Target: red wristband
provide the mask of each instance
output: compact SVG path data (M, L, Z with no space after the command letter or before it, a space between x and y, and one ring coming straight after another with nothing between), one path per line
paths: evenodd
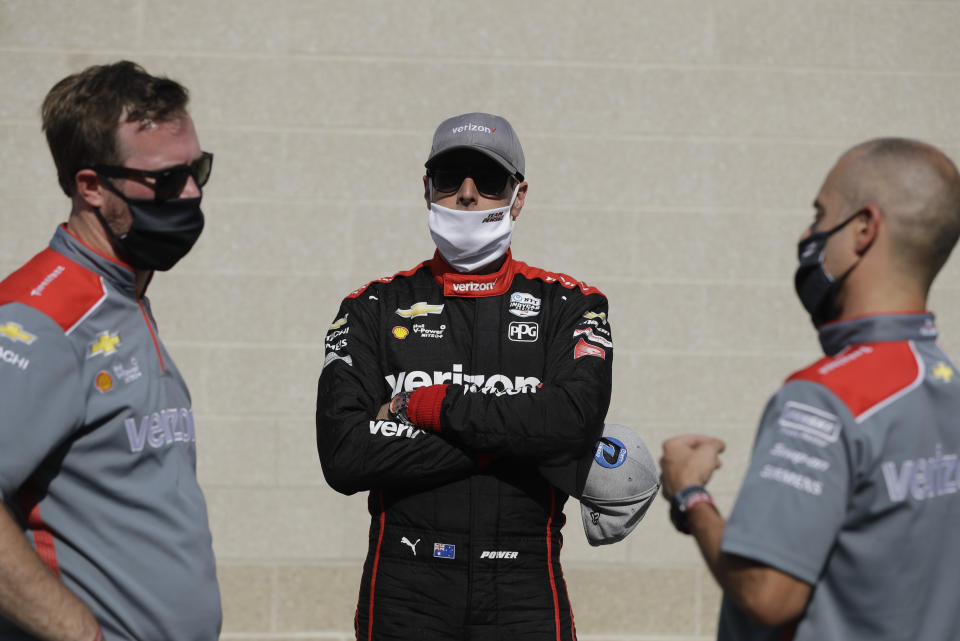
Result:
M442 404L448 385L432 385L419 388L413 391L409 399L406 410L408 417L415 426L421 429L437 432L441 431L441 424L440 419Z
M92 641L102 641L103 637L101 628L99 624L98 622L96 634Z

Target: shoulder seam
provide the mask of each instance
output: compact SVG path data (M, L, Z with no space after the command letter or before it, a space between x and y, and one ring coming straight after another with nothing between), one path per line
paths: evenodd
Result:
M408 270L398 272L390 276L386 276L376 279L370 281L364 285L348 293L344 298L357 298L368 289L372 286L378 283L387 284L400 277L406 277L414 275L426 265L429 261L425 261Z
M522 261L515 261L516 268L515 275L520 275L531 280L540 280L549 284L558 283L565 288L569 290L574 290L578 289L585 296L597 294L606 299L606 295L597 288L589 285L567 274L560 272L553 272L540 268L532 267Z

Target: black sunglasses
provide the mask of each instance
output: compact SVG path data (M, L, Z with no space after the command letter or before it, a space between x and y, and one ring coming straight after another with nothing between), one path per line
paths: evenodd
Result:
M496 198L502 197L507 186L508 179L512 176L501 169L490 168L455 167L457 168L435 168L428 171L428 176L431 180L435 191L439 193L450 193L458 191L466 177L470 177L481 194L487 197Z
M189 177L193 178L200 189L208 182L212 169L213 153L203 151L200 157L187 165L179 165L159 170L146 170L114 165L95 165L91 168L102 176L114 178L135 178L153 188L155 194L154 200L159 202L177 198L182 192Z

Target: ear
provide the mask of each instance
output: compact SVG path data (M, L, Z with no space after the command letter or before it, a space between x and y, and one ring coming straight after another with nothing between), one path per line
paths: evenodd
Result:
M428 211L430 208L431 203L430 200L430 191L429 180L428 176L424 175L423 177L424 191L424 198Z
M528 183L524 181L520 183L515 201L511 210L511 216L515 221L519 216L524 203L528 187Z
M876 240L879 235L881 227L883 224L883 215L877 206L873 204L869 204L864 206L858 218L854 223L856 225L855 232L855 252L859 255L863 255Z
M91 169L80 169L75 176L75 183L77 196L81 199L89 206L95 208L103 207L104 199L103 188L99 177L95 171Z

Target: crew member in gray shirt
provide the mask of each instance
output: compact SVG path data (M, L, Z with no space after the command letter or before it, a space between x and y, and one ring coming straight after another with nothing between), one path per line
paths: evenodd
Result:
M960 549L953 538L960 527L960 372L938 344L933 314L925 311L929 288L960 236L960 177L954 164L935 147L906 139L877 139L858 145L843 155L828 175L816 199L814 222L801 238L795 286L817 329L826 357L791 375L765 408L747 473L729 520L724 523L703 486L717 467L724 443L708 436L688 435L666 440L661 462L664 493L671 501L671 516L677 528L693 534L708 565L724 592L718 635L720 640L776 639L866 641L956 639L960 625Z
M57 229L49 246L0 283L0 558L0 639L61 641L134 640L214 641L220 633L221 608L206 507L196 476L196 431L188 389L160 339L145 292L155 270L167 270L189 251L202 230L201 189L211 173L212 156L201 150L187 106L187 91L175 81L151 76L134 63L90 67L57 83L48 94L42 108L43 125L57 169L60 185L73 203L68 221Z

